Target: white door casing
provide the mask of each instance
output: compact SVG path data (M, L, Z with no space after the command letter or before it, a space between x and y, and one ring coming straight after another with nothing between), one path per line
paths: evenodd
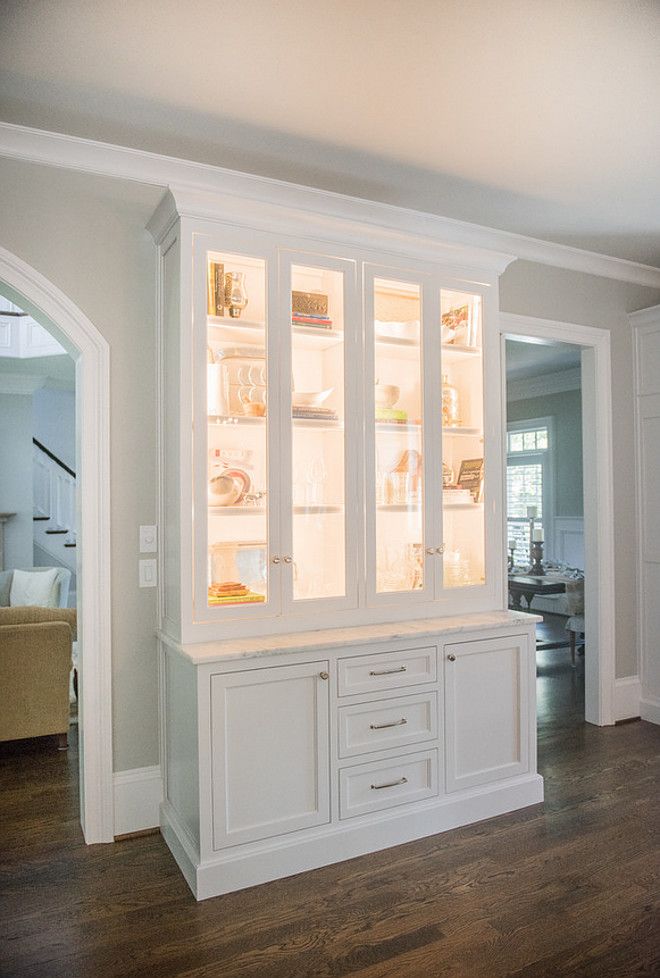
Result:
M615 722L614 707L616 650L615 620L613 468L610 333L604 329L500 312L500 331L502 347L507 337L529 337L539 341L568 343L582 347L583 454L584 496L586 646L585 663L585 720L596 725L610 725ZM502 411L506 418L505 358L503 354Z
M111 631L111 591L110 568L107 556L110 552L110 500L109 433L110 422L109 347L107 342L81 310L51 282L21 259L0 247L0 288L5 296L27 312L62 344L76 362L76 469L78 476L77 518L78 590L79 600L78 633L84 656L79 675L80 743L80 788L81 822L87 844L114 841L112 774Z

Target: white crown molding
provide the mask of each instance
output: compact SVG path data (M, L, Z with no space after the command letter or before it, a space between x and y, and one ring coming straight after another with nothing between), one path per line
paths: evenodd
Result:
M199 191L226 194L365 224L372 224L426 237L452 245L498 252L516 258L650 287L660 289L660 268L646 265L492 228L377 202L369 201L209 165L101 142L0 122L0 156L99 174L167 188L174 186L193 188Z
M46 381L46 377L42 375L7 373L0 372L0 393L14 395L32 395L37 390L44 386Z
M631 326L635 328L640 327L652 327L660 325L660 305L647 308L627 314Z
M507 401L515 401L551 395L581 389L581 367L576 367L556 372L525 378L513 379L507 382Z

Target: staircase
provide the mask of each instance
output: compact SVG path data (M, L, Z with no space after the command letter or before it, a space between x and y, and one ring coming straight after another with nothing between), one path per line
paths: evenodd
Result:
M76 473L33 437L33 526L34 566L63 566L72 571L72 586L75 591L75 577L77 564L76 547Z

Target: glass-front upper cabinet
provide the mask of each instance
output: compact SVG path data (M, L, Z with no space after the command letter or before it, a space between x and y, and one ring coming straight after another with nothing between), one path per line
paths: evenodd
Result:
M196 513L198 556L206 555L206 600L208 608L222 608L229 617L243 616L248 605L254 612L272 614L279 606L279 596L273 588L268 564L277 522L271 506L273 433L271 411L271 381L274 375L270 354L273 343L269 321L268 283L269 263L266 258L230 252L206 251L203 256L205 280L196 287L198 308L205 300L205 332L198 331L198 341L206 341L206 376L205 513ZM201 432L196 432L196 451L204 450Z
M360 320L355 295L356 263L300 254L281 254L280 291L286 333L282 343L283 360L286 365L286 379L282 386L284 427L281 451L283 501L282 532L284 555L283 593L285 611L311 611L316 607L355 607L357 600L357 479L356 442L358 435L356 381L359 352Z
M263 256L207 250L204 256L204 327L206 386L205 512L195 516L197 551L206 553L206 608L222 610L222 618L256 618L294 612L357 606L359 441L358 388L361 326L356 294L356 262L266 249ZM203 439L195 434L196 453Z
M420 281L403 273L377 270L366 275L367 343L372 369L366 373L371 389L366 396L368 450L367 455L367 573L371 600L384 601L433 599L434 569L431 550L430 474L425 449L430 442L424 393L429 389L425 379L424 315L424 288Z
M441 314L439 328L441 347L442 473L442 507L443 541L442 586L447 589L482 585L485 581L484 470L484 395L482 309L481 295L443 289L440 298Z

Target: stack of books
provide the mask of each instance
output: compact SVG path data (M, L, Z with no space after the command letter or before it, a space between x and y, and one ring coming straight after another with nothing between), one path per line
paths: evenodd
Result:
M297 326L314 327L324 329L332 329L333 325L333 321L326 315L322 314L304 314L294 312L292 315L292 325Z
M214 605L236 603L265 602L265 596L256 592L251 591L248 587L240 582L229 582L221 584L215 583L210 585L208 589L208 601L209 605Z
M338 421L338 414L336 410L332 408L320 406L308 406L304 407L294 405L292 411L292 417L295 419L307 419L333 421Z

